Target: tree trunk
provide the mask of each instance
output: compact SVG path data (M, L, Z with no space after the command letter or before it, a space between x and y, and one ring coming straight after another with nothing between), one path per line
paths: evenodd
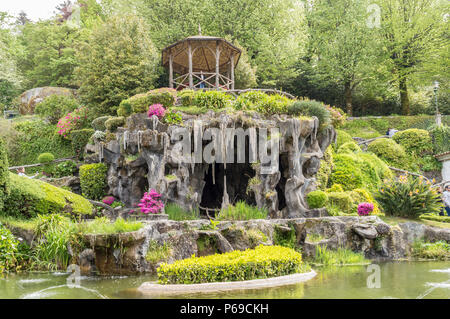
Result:
M352 116L352 94L351 84L350 82L346 82L344 86L344 93L345 99L346 111L348 116Z
M410 104L409 99L407 86L407 82L405 77L401 77L399 81L400 98L401 104L402 114L405 115L409 115L410 113Z

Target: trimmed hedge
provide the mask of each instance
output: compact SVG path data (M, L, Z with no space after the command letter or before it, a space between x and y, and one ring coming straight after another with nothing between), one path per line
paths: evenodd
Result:
M390 164L396 167L401 168L407 168L406 159L406 153L403 147L395 142L394 140L386 138L382 138L384 139L379 139L372 142L368 145L368 151L372 152L385 161Z
M51 153L43 153L39 155L37 161L41 164L46 164L54 161L55 159L54 155Z
M338 154L345 153L351 153L360 152L361 150L361 148L354 142L346 142L340 146L337 152Z
M121 117L112 117L105 121L105 125L106 129L110 132L114 132L118 129L117 128L122 126L125 125L125 118L120 116Z
M343 144L351 142L354 142L353 138L347 133L345 131L341 130L336 130L337 136L337 140L335 145L333 146L335 150L342 146Z
M292 274L302 272L304 268L301 254L292 249L280 246L265 246L261 245L253 249L248 249L244 251L236 250L232 252L221 254L217 254L204 257L193 257L186 259L177 261L171 264L164 263L157 269L159 284L185 284L239 281L274 277Z
M233 98L232 96L224 92L212 90L213 91L200 91L196 92L193 100L193 104L198 107L202 108L215 109L223 109L229 105Z
M140 94L135 95L121 102L117 111L117 115L120 116L126 117L134 113L143 113L147 112L150 105L155 104L162 104L166 109L174 105L176 97L176 90L167 88L161 88L159 89L152 90L146 93Z
M83 129L79 130L75 130L70 133L72 148L75 154L81 159L83 158L85 145L86 146L88 144L89 140L94 133L95 131L92 129Z
M7 154L5 143L1 137L0 139L0 211L2 211L4 202L9 194L10 184L9 170L8 169L9 166Z
M4 212L7 216L11 216L19 218L31 218L35 217L39 214L53 214L64 213L78 215L91 214L93 208L91 204L83 197L63 189L41 181L19 176L10 172L10 178L11 182L10 187L11 191L5 202Z
M90 199L95 200L101 200L104 196L105 191L107 184L106 178L107 172L107 166L102 163L98 163L94 164L90 164L82 165L79 169L80 182L83 196Z
M350 213L353 207L353 202L352 197L351 197L349 192L331 192L327 194L328 196L328 202L330 206L333 206L337 208L341 211L345 213Z
M409 129L402 131L398 132L393 136L393 140L399 144L403 146L406 152L413 155L420 156L427 154L432 154L433 148L432 141L428 131L420 129Z
M111 116L104 116L96 118L92 122L92 127L93 127L95 131L105 131L106 129L105 122L111 118Z
M306 198L308 204L310 208L314 209L315 208L320 208L325 207L328 201L328 197L326 193L320 190L309 192Z

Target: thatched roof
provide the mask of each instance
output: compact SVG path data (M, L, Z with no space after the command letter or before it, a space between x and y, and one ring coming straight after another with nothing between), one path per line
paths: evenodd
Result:
M191 36L177 42L163 49L162 54L162 65L167 68L169 67L169 55L171 51L173 55L173 68L174 72L181 74L187 73L189 68L188 57L188 43L191 44L193 55L193 71L196 72L202 71L209 72L215 72L216 63L215 59L216 45L219 45L221 51L219 64L221 73L224 69L225 71L230 60L231 55L234 53L234 64L237 65L241 54L241 50L229 42L222 38L207 36Z

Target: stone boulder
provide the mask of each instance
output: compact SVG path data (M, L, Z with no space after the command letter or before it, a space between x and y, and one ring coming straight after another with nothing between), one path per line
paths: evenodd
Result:
M22 93L19 97L19 101L20 103L19 108L19 112L24 115L27 114L33 114L36 105L41 102L47 97L51 95L55 95L74 96L76 91L73 89L68 88L52 87L41 87L37 88L33 88Z

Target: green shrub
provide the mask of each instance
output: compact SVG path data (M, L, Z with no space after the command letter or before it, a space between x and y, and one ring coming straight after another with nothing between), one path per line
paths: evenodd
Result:
M164 242L164 244L160 245L157 241L151 240L149 243L148 249L145 258L149 263L154 265L161 262L166 262L169 257L173 254L173 250L170 243L168 242Z
M416 241L412 246L412 256L417 258L432 259L446 260L450 259L450 244L444 241L439 241L432 243L420 241Z
M249 91L239 95L234 104L234 108L237 110L250 110L254 109L256 105L268 99L268 95L266 93L259 91Z
M35 109L35 113L44 118L48 119L51 124L55 124L59 122L57 121L68 113L73 111L80 106L78 101L74 98L69 96L57 95L50 95L41 102L37 104Z
M121 102L117 111L118 116L122 117L126 117L134 113L143 113L147 112L150 105L155 104L162 104L166 109L174 105L176 96L176 90L167 88L161 88L150 91L149 92L135 95Z
M18 247L19 243L12 234L10 230L0 223L0 239L1 237L0 244L0 274L15 269L17 261L16 255L18 251Z
M78 156L78 158L82 159L84 154L84 149L87 144L88 144L89 140L94 133L94 129L82 129L80 130L75 130L70 133L71 140L73 152Z
M334 157L334 167L331 176L330 180L332 184L340 184L346 190L350 190L363 187L365 181L363 179L363 173L361 172L360 163L354 155L346 154L339 154Z
M101 200L104 196L105 191L107 184L106 180L107 168L106 164L100 163L90 164L82 165L79 170L80 180L81 187L83 196L95 200Z
M317 185L318 189L324 190L327 188L328 182L334 165L333 162L333 153L332 148L330 145L325 151L322 160L321 160L319 169L316 175Z
M4 203L6 199L9 194L10 187L10 180L8 167L9 167L7 154L5 146L5 143L1 137L0 140L0 211L2 211L4 204Z
M174 111L171 110L171 111L166 112L163 119L164 123L171 125L182 125L183 123L183 121L181 113Z
M450 223L450 216L443 216L426 213L420 216L420 219L429 220L444 223Z
M435 125L430 128L430 133L432 138L433 144L433 150L434 154L438 154L450 151L450 126L444 125L443 125L439 127Z
M266 219L268 214L268 210L264 208L260 209L256 207L248 205L243 201L238 201L235 205L231 205L227 208L221 210L217 219L220 220L243 220L262 219Z
M68 161L62 162L55 166L54 170L53 171L53 177L58 178L64 177L67 176L71 176L75 174L77 169L77 165L74 161L70 160Z
M10 175L11 185L11 190L10 195L5 202L4 215L20 218L30 218L35 217L40 214L69 213L75 215L91 214L93 206L86 199L78 195L68 191L38 180L34 180L11 173Z
M355 142L354 141L350 135L344 131L342 130L336 130L337 135L337 139L336 144L334 147L335 149L339 149L343 144L351 142Z
M327 205L328 198L327 194L325 192L318 190L309 193L306 198L308 204L310 208L314 209L315 208L320 208L325 207L326 203Z
M349 193L351 198L352 198L353 205L351 213L357 214L357 209L359 204L364 202L373 204L374 208L372 214L377 215L381 214L378 204L374 198L371 194L371 193L364 189L354 189Z
M228 106L232 100L232 96L222 91L210 90L212 91L197 91L194 97L193 103L198 107L202 108L213 109L222 109Z
M389 181L383 185L379 191L375 193L375 198L381 206L385 214L389 216L394 216L417 219L421 215L427 213L437 213L441 210L441 205L439 201L439 195L435 190L431 188L429 182L425 182L420 178L415 178L410 176L402 175L396 180Z
M344 265L355 264L370 263L364 256L362 253L356 253L348 249L340 247L335 251L326 249L326 246L323 247L317 244L316 249L316 253L314 259L314 263L326 266L335 265Z
M248 249L244 251L236 250L232 252L223 254L219 254L203 257L194 257L177 261L172 264L163 264L157 269L159 284L188 284L214 282L239 281L280 276L303 272L305 269L302 261L301 254L289 248L277 246L264 246L260 245L254 249Z
M386 163L377 156L375 154L368 152L362 152L357 154L357 157L361 160L371 164L374 168L380 179L382 181L385 179L391 179L394 175L392 171Z
M117 128L122 126L125 125L125 118L120 116L118 117L112 117L105 121L105 125L106 129L110 132L114 132L118 129Z
M347 192L329 192L331 193L327 193L328 197L328 202L330 206L333 206L337 208L341 211L345 213L350 213L353 207L353 201L349 193Z
M290 105L287 110L288 114L293 115L314 116L318 118L321 127L324 128L330 125L331 119L330 113L323 103L313 100L300 100L302 101L297 101Z
M340 146L337 152L338 154L345 153L351 153L360 152L361 150L361 148L354 142L347 142Z
M330 188L325 191L330 192L344 192L344 190L342 186L343 185L337 184L333 184Z
M42 164L46 164L54 161L55 159L54 155L51 153L43 153L39 155L37 161Z
M93 127L95 131L105 131L106 129L105 122L111 118L111 116L102 116L97 118L92 121L92 127Z
M123 233L136 231L142 228L143 224L137 221L127 221L120 217L113 222L112 222L106 217L96 217L93 221L89 221L77 224L76 227L78 231L84 234L106 234Z
M275 225L273 235L273 244L279 246L295 249L297 245L297 238L295 229L293 225L290 225L290 230L288 231L283 230L277 225Z
M188 107L193 105L194 104L195 90L185 89L177 93L177 95L181 100L181 105L184 107Z
M407 164L406 155L404 148L393 140L386 138L382 138L384 139L379 139L372 142L368 145L368 150L376 155L380 158L387 162L387 163L399 168L407 168Z
M426 154L431 154L433 150L432 141L428 131L420 129L406 129L408 130L401 131L394 134L393 140L404 147L405 151L409 154L417 156L422 156Z

